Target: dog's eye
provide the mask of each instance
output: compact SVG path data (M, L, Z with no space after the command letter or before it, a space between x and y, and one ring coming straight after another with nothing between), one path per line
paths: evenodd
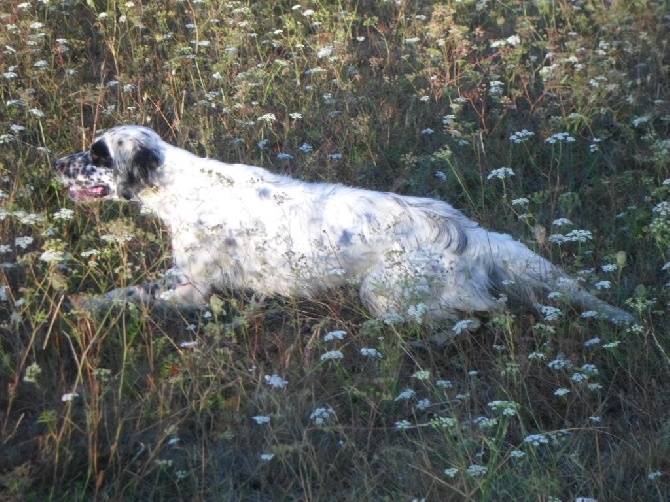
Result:
M96 170L94 166L90 165L87 165L83 167L82 172L83 175L90 176L94 174Z

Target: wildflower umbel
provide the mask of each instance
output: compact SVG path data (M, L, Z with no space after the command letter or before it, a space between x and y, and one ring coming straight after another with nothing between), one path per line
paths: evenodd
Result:
M334 350L326 352L319 358L323 361L330 360L336 360L344 358L344 356L342 352L338 350Z
M265 382L272 387L277 388L283 388L288 385L288 381L284 379L278 375L274 374L275 375L265 375Z
M524 142L536 134L526 129L522 130L511 134L509 139L514 143L518 144Z
M511 168L507 167L503 167L496 169L492 170L488 176L487 175L487 180L495 179L499 179L503 180L509 178L515 174Z
M311 413L310 418L315 424L315 425L320 426L324 425L327 421L336 420L336 416L335 412L332 408L328 406L329 407L318 407Z
M327 333L324 337L324 341L339 340L343 340L344 336L348 333L346 331L340 330L335 330L337 331L332 331Z
M519 404L515 402L509 401L504 401L500 400L498 401L493 401L488 403L489 407L505 416L516 416L519 408Z

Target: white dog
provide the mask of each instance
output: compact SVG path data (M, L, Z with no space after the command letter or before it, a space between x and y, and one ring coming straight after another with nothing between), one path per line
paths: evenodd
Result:
M226 163L199 157L163 142L154 131L141 126L120 126L103 133L86 152L73 154L56 161L55 168L62 183L68 185L70 196L79 202L110 197L138 200L166 223L171 232L174 261L181 276L167 285L125 290L127 295L153 296L167 293L180 305L205 305L213 289L251 289L260 293L310 297L344 284L358 285L363 303L375 317L388 320L424 317L430 319L455 319L464 315L501 310L506 300L540 307L550 292L558 292L569 303L583 310L593 310L617 323L629 323L634 317L584 292L576 281L509 235L486 231L445 202L321 183L308 183L275 174L258 167Z

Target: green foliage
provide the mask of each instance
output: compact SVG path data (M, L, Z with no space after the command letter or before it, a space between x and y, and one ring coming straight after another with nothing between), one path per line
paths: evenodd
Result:
M1 32L0 135L0 498L23 500L156 500L575 500L668 500L669 446L667 275L670 265L670 125L667 47L667 3L660 1L369 1L255 2L204 0L162 2L74 1L0 2ZM96 318L76 308L81 297L154 279L171 264L164 228L129 204L73 205L53 182L50 166L55 157L87 147L94 132L122 123L149 124L177 146L226 161L257 164L307 180L329 181L445 199L492 230L508 232L579 277L609 302L625 305L640 317L637 325L618 329L570 311L554 297L539 311L432 327L415 321L390 326L367 318L351 290L316 300L247 298L242 292L217 296L201 319L182 313L111 310Z

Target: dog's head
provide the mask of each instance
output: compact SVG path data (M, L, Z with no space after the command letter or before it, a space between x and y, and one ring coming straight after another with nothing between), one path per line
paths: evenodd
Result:
M57 160L54 166L60 182L69 187L69 195L74 199L80 201L88 201L105 198L121 198L130 200L141 190L153 185L156 178L157 171L164 161L164 143L153 130L139 126L119 126L105 132L95 140L88 151L69 155Z

